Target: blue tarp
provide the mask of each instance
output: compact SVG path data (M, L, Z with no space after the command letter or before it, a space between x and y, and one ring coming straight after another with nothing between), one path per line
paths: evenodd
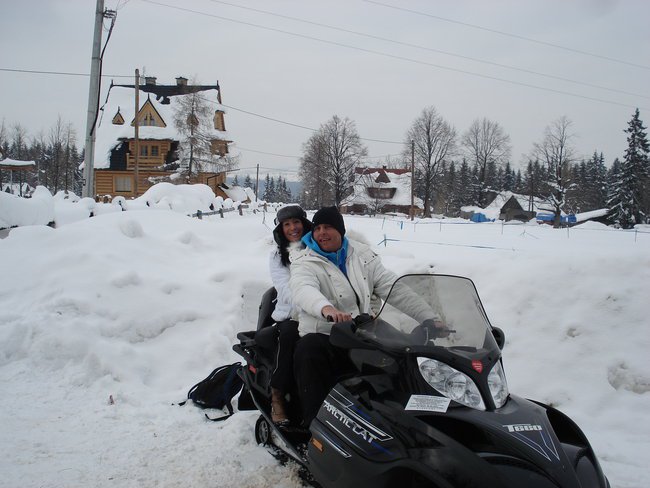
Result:
M555 217L554 214L548 213L537 213L536 218L537 221L546 222L553 222ZM577 220L574 214L568 215L561 215L561 223L576 223Z
M481 223L482 222L490 222L491 220L486 217L483 213L475 213L477 212L473 213L470 219L473 222Z

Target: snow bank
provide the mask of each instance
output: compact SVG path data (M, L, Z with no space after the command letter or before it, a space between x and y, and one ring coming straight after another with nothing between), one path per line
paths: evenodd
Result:
M0 379L13 400L0 403L0 415L5 419L0 447L1 486L30 488L43 486L146 487L196 486L297 488L303 486L293 467L279 465L253 438L254 413L240 413L221 425L207 422L198 408L172 405L184 398L188 388L220 364L238 360L231 348L239 331L254 329L260 297L270 284L266 262L273 245L269 215L231 212L197 221L175 211L153 211L148 207L122 212L118 202L109 214L98 211L112 206L98 205L93 216L54 229L44 226L17 227L0 244L2 271L0 294ZM389 239L377 249L387 267L399 273L431 271L464 275L474 279L492 323L505 330L504 366L512 393L551 403L573 417L590 439L614 488L640 488L650 485L648 469L650 374L645 366L649 346L647 298L650 294L650 236L600 228L559 230L546 226L425 224L346 216L346 228L373 244ZM184 201L204 203L210 195L200 189ZM165 195L149 196L160 204Z

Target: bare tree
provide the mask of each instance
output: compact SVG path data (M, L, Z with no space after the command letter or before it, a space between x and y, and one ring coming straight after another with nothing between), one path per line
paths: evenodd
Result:
M546 199L554 211L554 227L561 227L561 215L566 203L566 196L569 185L568 177L570 165L576 160L575 151L571 143L575 135L570 130L572 123L566 116L562 116L546 127L542 141L533 145L533 157L540 160L547 167L549 178L550 191Z
M475 120L464 134L461 142L467 159L473 162L479 169L479 206L484 206L487 202L485 201L487 191L490 190L491 182L487 181L488 166L493 165L497 168L508 162L511 153L510 138L499 124L486 118Z
M411 148L411 141L414 141L414 154L416 174L419 178L421 196L424 201L424 217L430 217L435 193L436 181L441 174L443 161L447 161L454 155L456 148L456 130L438 114L435 107L431 106L422 110L421 114L413 123L406 135L404 157L410 160Z
M359 165L362 158L367 154L367 150L361 141L356 129L354 122L347 118L342 119L335 115L329 121L322 125L303 147L304 154L301 163L301 175L311 180L317 180L329 190L330 200L321 199L320 205L332 203L338 207L342 200L350 193L352 184L355 167Z
M333 200L331 189L324 179L325 169L325 164L324 160L325 150L324 148L325 142L320 132L316 132L311 136L307 142L303 144L303 155L300 161L299 176L302 182L302 189L300 201L305 208L320 208L327 203L331 203Z
M211 138L208 131L211 112L208 102L199 92L194 92L179 97L175 100L174 123L182 136L179 153L182 165L187 167L187 179L191 178L195 171L200 171L199 162L210 158L211 150Z

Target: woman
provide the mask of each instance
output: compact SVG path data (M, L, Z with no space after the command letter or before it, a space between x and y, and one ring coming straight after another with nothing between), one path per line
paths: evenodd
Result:
M271 278L277 293L277 300L272 317L276 322L279 333L279 340L276 367L271 378L271 388L272 394L271 405L272 409L271 413L273 422L277 424L285 424L289 422L285 406L285 394L290 391L294 384L293 367L293 354L298 336L297 312L293 310L289 282L290 275L289 268L289 246L293 243L300 243L303 235L310 231L312 226L311 222L307 218L306 213L299 205L290 205L281 208L278 212L275 220L276 226L273 235L278 247L271 252L269 263Z

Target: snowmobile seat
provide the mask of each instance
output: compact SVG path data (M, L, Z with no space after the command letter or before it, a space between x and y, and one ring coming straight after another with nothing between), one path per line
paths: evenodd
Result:
M277 298L277 292L275 288L271 287L263 295L259 308L257 328L254 338L257 345L263 349L274 351L277 345L278 331L275 322L271 316L273 312Z
M275 288L271 286L264 294L260 303L257 326L257 330L259 331L274 324L275 322L271 316L274 310L277 299L277 292Z

